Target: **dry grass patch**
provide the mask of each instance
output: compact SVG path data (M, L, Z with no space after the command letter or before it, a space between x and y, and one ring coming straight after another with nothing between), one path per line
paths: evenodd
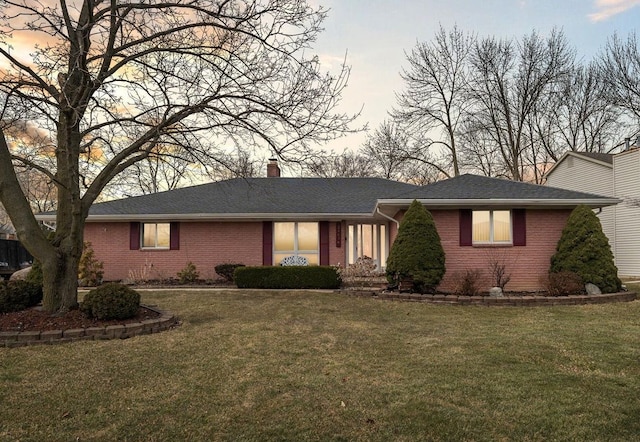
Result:
M0 394L3 399L0 440L47 441L90 440L426 440L631 440L640 432L640 303L544 308L488 308L385 302L319 292L235 291L144 291L143 302L170 310L180 317L183 326L168 332L124 340L0 350Z

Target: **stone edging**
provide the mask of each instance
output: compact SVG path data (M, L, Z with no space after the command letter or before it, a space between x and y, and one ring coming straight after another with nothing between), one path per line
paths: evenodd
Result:
M635 292L622 292L610 294L562 296L558 297L538 296L534 295L513 297L467 296L436 294L437 295L426 295L402 293L387 293L371 290L344 290L340 292L349 296L370 297L375 299L396 301L419 302L437 304L466 305L493 306L522 306L526 307L545 306L599 304L619 302L628 302L636 300L637 296Z
M124 339L136 336L156 333L170 329L179 324L178 318L169 312L145 305L140 305L161 315L157 318L125 324L100 327L93 327L63 330L37 331L24 331L20 332L4 331L0 332L0 347L20 347L32 345L56 344L88 340L101 340Z

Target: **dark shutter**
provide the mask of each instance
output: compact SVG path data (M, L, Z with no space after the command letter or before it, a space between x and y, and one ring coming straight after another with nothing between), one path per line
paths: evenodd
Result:
M180 248L180 223L178 222L171 222L170 225L170 250L179 250Z
M329 265L329 221L320 221L319 224L320 248L320 265Z
M526 209L512 209L513 223L513 246L526 246Z
M130 222L130 250L140 250L140 241L141 231L140 233L141 226L140 222Z
M268 221L263 221L263 265L268 266L273 265L273 223Z
M459 209L459 242L460 246L472 246L472 210L468 209Z

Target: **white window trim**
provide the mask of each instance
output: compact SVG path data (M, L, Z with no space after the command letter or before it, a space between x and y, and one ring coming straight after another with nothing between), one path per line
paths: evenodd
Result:
M140 236L140 244L142 250L169 250L171 246L171 227L170 223L146 223L141 223ZM158 224L165 224L169 226L169 245L165 246L158 246ZM154 237L155 241L155 245L151 246L144 246L144 238L145 226L150 225L155 226L155 233Z
M280 262L276 263L275 258L276 253L281 254L288 254L292 256L309 255L315 253L319 263L320 257L320 223L316 221L318 233L317 242L317 250L300 250L298 244L298 227L299 223L308 223L308 221L296 221L291 223L295 224L294 225L294 250L276 250L275 246L276 244L276 240L275 235L276 231L275 226L278 222L274 223L272 243L273 243L272 250L272 257L273 263L279 265Z
M503 210L505 209L495 210L492 209L488 210L472 210L472 245L513 245L513 215L512 210ZM473 240L473 214L476 212L489 211L489 241L479 241ZM507 241L494 241L494 211L509 211L509 227L510 239Z

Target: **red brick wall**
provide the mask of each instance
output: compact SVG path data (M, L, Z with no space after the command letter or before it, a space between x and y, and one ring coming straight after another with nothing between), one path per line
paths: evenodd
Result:
M526 210L526 231L527 245L520 247L499 247L459 246L459 210L431 210L446 256L446 274L438 290L454 292L459 275L467 270L479 269L483 276L480 284L483 290L488 290L493 284L489 264L493 259L506 263L506 271L511 274L511 280L506 287L506 291L526 291L542 289L541 278L548 272L550 261L571 210Z
M85 230L85 240L92 243L97 259L104 262L104 280L119 280L128 278L131 270L140 271L146 266L151 269L150 274L151 279L174 277L190 260L194 263L202 278L216 278L214 267L218 264L228 262L238 262L248 265L262 265L262 222L226 223L222 222L180 223L180 250L129 250L129 235L130 223L125 223L87 223Z
M91 241L97 259L104 262L104 280L118 280L127 279L131 271L141 272L145 266L149 271L149 279L156 279L174 277L190 260L194 263L202 278L216 279L214 268L217 264L228 262L237 262L249 265L262 265L262 222L180 222L180 250L129 250L129 222L122 223L87 223L85 230L85 241ZM336 222L329 222L329 261L331 265L344 264L346 247L344 237L346 225L341 223L342 240L339 248L336 243Z
M128 278L131 270L139 272L146 266L151 279L174 277L190 260L194 263L202 278L215 278L214 265L227 262L239 262L249 265L262 265L262 222L225 223L221 222L180 222L180 250L129 250L129 235L130 223L121 223L87 223L84 240L92 242L97 258L104 262L105 280L119 280ZM506 287L507 291L536 290L541 288L540 279L548 271L550 260L569 214L570 210L526 210L527 247L459 247L459 210L433 210L432 213L445 251L447 272L439 288L444 291L454 291L458 275L468 269L479 269L483 274L482 288L487 289L493 285L489 271L489 264L494 258L507 264L507 272L511 274L511 280ZM345 264L346 260L346 222L341 222L341 235L340 248L336 244L337 222L330 222L329 237L329 261L331 265ZM390 239L395 239L397 229L394 223L390 223ZM402 211L395 218L401 219Z

